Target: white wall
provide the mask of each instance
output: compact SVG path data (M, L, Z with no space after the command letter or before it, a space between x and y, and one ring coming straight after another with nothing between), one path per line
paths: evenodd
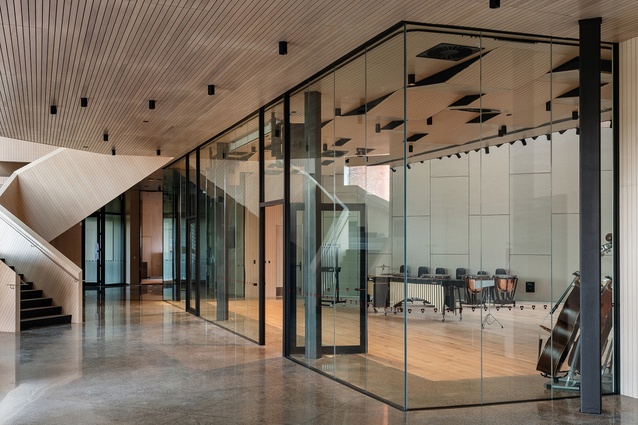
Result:
M407 172L407 263L415 275L419 266L429 266L431 271L438 267L444 267L450 275L460 266L472 273L482 270L493 274L497 268L503 268L519 278L516 300L548 301L559 297L572 279L571 273L579 269L578 206L578 137L573 129L562 134L554 133L551 142L544 136L527 140L526 147L520 142L490 148L490 154L472 151L458 158L454 156L413 164ZM612 231L612 129L603 128L603 214L601 242L605 234ZM392 221L397 235L402 235L403 207L403 170L399 169L392 176ZM392 257L393 271L397 272L403 261L403 238L394 238ZM612 259L608 257L603 259L603 274L612 275ZM536 282L536 292L525 293L525 281Z

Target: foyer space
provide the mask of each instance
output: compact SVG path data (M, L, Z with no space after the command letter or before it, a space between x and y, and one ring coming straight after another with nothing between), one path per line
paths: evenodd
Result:
M638 400L620 396L608 396L603 399L604 415L580 415L578 398L564 400L497 405L482 407L402 412L282 357L280 346L258 346L213 324L185 312L161 300L161 294L145 285L141 286L107 288L103 291L87 290L85 296L85 323L32 329L16 334L0 333L0 424L99 424L103 423L156 424L182 423L187 424L450 424L511 424L513 417L518 423L533 424L563 423L568 424L638 424Z

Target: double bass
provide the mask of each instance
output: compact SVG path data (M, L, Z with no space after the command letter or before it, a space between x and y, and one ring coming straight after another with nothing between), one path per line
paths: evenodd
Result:
M575 271L575 278L555 306L550 313L553 313L560 304L563 299L565 299L565 303L551 332L551 336L547 341L539 357L536 369L544 375L554 377L558 374L562 365L567 357L569 350L572 346L579 329L580 303L580 275Z
M536 369L544 376L553 377L557 376L570 351L578 337L580 321L580 272L574 272L575 278L567 289L559 299L549 314L554 312L564 298L565 302L551 334L539 356ZM611 315L612 301L611 278L605 277L601 290L601 344L603 348L609 336L611 328ZM601 257L612 250L612 238L611 234L606 234L606 244L601 245ZM570 365L577 370L580 366L579 357L572 352L569 359ZM572 365L574 358L576 358L576 363Z

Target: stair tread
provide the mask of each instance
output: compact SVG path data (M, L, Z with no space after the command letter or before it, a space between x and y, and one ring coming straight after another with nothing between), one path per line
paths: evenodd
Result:
M65 317L71 318L71 315L67 314L57 314L59 315L54 315L42 316L30 318L21 319L20 321L23 322L28 322L33 321L44 320L54 318Z
M20 311L33 311L45 309L56 308L61 306L57 306L53 305L51 306L41 306L35 307L21 308Z

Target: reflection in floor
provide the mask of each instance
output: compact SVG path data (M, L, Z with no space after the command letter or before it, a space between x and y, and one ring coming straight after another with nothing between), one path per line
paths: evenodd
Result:
M160 296L133 288L107 288L100 298L97 291L86 291L86 323L28 330L19 334L0 333L0 424L96 424L117 422L131 424L211 423L272 424L416 424L510 424L514 421L526 424L633 424L638 423L638 400L617 396L603 397L604 415L584 415L579 413L579 399L573 399L440 410L403 412L281 357L278 348L259 346L160 300ZM369 373L368 382L375 379L382 385L383 375L375 376Z

